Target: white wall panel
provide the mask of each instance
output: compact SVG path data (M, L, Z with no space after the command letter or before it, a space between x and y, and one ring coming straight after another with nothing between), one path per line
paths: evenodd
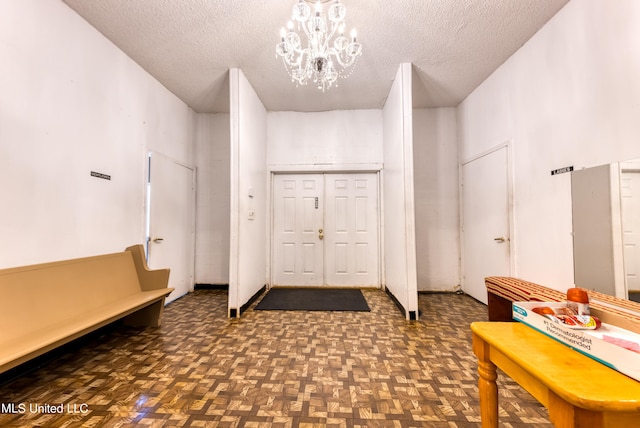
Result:
M312 113L288 112L268 112L267 138L268 142L267 164L271 166L306 165L337 165L374 164L383 162L382 147L382 119L380 110L349 110Z
M196 235L196 245L195 282L201 284L229 284L229 278L230 181L230 119L229 114L196 114L196 154L195 158L197 178L196 183L197 188Z
M384 170L383 185L385 285L403 306L409 318L411 312L417 316L417 283L415 237L415 222L413 180L413 147L411 96L411 64L401 64L383 110L384 134Z
M413 109L413 139L416 221L416 252L419 290L440 291L452 291L460 284L460 257L458 163L456 120L456 108L437 108L435 109Z
M231 195L229 308L239 314L240 308L265 285L267 280L266 273L267 254L266 250L267 224L267 198L266 141L267 113L262 103L241 70L233 68L230 72L231 120L231 180L230 187Z
M189 108L62 2L57 0L0 1L0 94L0 192L3 208L0 213L0 267L5 267L119 251L130 245L144 242L144 189L146 150L151 149L161 151L184 163L192 163L194 114ZM89 176L91 170L109 175L110 181Z
M550 170L573 165L576 169L639 157L640 115L640 35L640 2L629 0L611 2L596 0L570 2L458 107L458 117L461 159L469 158L503 141L511 140L513 145L514 214L515 275L562 291L574 284L573 266L570 174L551 176Z

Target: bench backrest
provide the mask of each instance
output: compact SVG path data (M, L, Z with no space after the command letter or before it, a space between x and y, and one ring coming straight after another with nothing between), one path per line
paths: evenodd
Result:
M485 278L485 283L488 293L501 297L509 301L530 301L553 302L566 300L566 293L544 286L517 278L492 276ZM607 295L593 290L587 290L590 298L590 305L594 314L604 322L634 331L640 334L640 303Z
M104 305L141 291L132 253L128 250L124 252L0 270L0 344L15 337L69 320L81 314L93 311Z

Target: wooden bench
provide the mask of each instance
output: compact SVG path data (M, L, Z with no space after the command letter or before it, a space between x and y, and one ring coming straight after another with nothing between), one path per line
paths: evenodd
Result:
M493 276L484 278L487 291L488 303L488 321L512 321L512 302L517 301L525 302L532 301L546 301L557 302L566 300L566 292L559 291L551 288L517 278ZM590 305L595 314L603 321L640 333L640 303L614 297L592 290L587 290L591 301Z
M165 299L174 289L168 287L169 269L148 270L142 245L134 245L123 252L0 270L0 374L51 350L120 319L128 325L149 326L159 326Z

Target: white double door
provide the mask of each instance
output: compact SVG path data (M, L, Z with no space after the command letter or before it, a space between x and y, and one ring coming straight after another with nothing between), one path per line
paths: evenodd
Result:
M272 286L330 286L379 287L380 282L379 263L379 234L378 175L374 173L328 173L324 174L274 174L273 181Z

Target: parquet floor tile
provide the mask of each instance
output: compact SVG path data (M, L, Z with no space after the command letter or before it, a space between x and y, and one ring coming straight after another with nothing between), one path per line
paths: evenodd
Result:
M239 319L227 319L227 291L198 290L166 306L161 328L133 328L115 325L62 350L36 368L0 385L1 427L399 427L467 428L480 426L476 364L471 348L470 322L486 319L486 307L466 295L447 294L419 294L420 321L406 321L385 293L379 290L363 290L372 312L318 312L248 311ZM501 427L551 427L545 409L509 378L499 375ZM24 406L25 412L8 413L8 402ZM55 409L62 405L62 413L42 410Z

